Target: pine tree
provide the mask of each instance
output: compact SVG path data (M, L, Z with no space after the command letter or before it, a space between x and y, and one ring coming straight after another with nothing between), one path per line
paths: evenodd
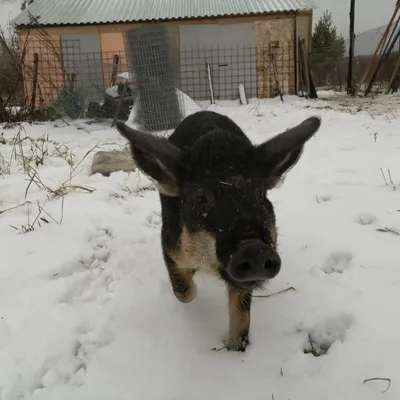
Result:
M21 10L25 10L27 7L28 6L34 2L34 0L22 0L21 6Z
M329 11L325 11L316 24L312 38L312 64L315 70L322 79L324 84L328 84L329 78L335 71L339 62L343 59L345 52L344 36L337 34L337 29L333 22L331 13Z

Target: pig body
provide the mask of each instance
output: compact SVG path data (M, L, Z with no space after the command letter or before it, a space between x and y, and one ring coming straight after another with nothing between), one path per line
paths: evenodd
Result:
M253 290L262 289L268 280L273 278L280 272L281 262L277 248L277 232L274 209L266 193L276 185L300 158L305 143L320 127L320 118L313 117L260 145L253 145L241 128L228 117L209 111L200 111L184 119L168 139L162 138L134 130L119 122L117 127L121 134L130 141L132 155L139 169L155 181L160 194L162 217L161 241L163 254L173 292L178 300L185 303L191 302L196 297L197 289L194 278L196 272L202 270L225 282L228 294L229 312L229 334L224 344L228 350L244 351L249 343L250 311Z

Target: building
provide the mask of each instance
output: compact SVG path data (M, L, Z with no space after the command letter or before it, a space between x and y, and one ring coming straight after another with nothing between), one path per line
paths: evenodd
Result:
M173 51L179 63L180 71L180 89L196 100L209 99L209 87L207 79L207 64L211 72L216 99L238 99L238 84L244 84L247 96L262 98L275 96L278 83L282 93L297 94L297 38L304 39L307 51L310 51L312 28L312 3L308 0L97 0L36 0L12 21L19 33L21 48L26 48L25 63L28 67L25 73L25 88L28 100L31 96L35 68L39 70L36 84L41 98L45 102L56 100L60 88L78 84L89 93L95 93L94 86L104 88L110 85L116 55L118 60L120 72L127 70L123 32L152 24L164 24L171 34ZM32 16L38 21L39 25L32 25Z

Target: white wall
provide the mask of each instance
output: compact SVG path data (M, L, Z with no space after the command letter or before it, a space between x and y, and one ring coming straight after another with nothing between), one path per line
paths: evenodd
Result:
M254 23L237 23L235 24L211 24L181 25L179 30L180 40L182 90L195 99L209 99L209 94L206 69L206 62L210 63L212 74L215 97L219 100L233 100L239 98L238 86L243 82L248 96L254 96L256 92L256 67Z

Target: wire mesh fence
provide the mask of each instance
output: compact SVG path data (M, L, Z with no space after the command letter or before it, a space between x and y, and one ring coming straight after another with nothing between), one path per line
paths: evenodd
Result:
M178 64L173 50L171 32L162 25L141 28L127 31L124 36L125 47L135 83L135 88L137 92L137 98L140 102L140 124L144 129L152 131L174 129L179 123L181 119L181 114L179 104L179 99L177 93Z
M54 38L38 28L39 33L18 42L14 36L8 43L0 34L0 122L4 120L9 109L19 107L29 111L36 118L49 118L48 110L51 115L62 114L74 118L118 118L126 120L140 100L160 116L160 110L155 106L162 103L171 109L163 116L164 120L170 119L172 126L176 124L175 110L177 101L181 117L204 105L227 100L243 102L243 98L268 98L283 94L304 94L303 88L312 81L317 89L346 90L348 60L346 52L334 46L315 49L305 57L304 39L302 46L282 41L270 42L265 46L261 43L251 46L231 46L185 47L181 49L173 40L161 41L157 39L137 41L135 50L129 54L129 49L134 45L125 41L125 51L86 51L79 40ZM398 76L393 77L400 54L396 48L387 56L377 74L373 91L380 91L394 78L399 81ZM370 63L372 55L356 55L353 66L353 83L359 84L368 65L374 70L379 60ZM309 78L304 69L304 64L311 72ZM168 80L160 80L161 75ZM134 72L139 71L138 77Z
M165 60L159 58L168 56L174 67L169 71L164 71L174 83L180 108L190 107L228 100L238 101L243 94L248 98L266 98L284 94L294 94L296 90L296 65L294 45L244 46L225 47L219 46L185 48L181 50L159 43L157 57L153 45L147 47L147 56L142 58L140 75L144 80L132 73L137 66L138 52L131 57L126 51L92 52L82 52L79 40L58 40L48 36L30 37L23 51L22 80L27 108L34 109L51 107L73 118L88 117L127 119L130 111L137 99L137 92L146 93L154 100L155 86L151 84L152 75L161 75L160 66ZM0 69L0 81L9 79ZM167 101L174 102L172 97Z
M179 52L179 64L175 80L180 89L195 100L211 100L211 84L216 100L236 100L238 96L238 85L243 84L249 97L272 97L276 91L279 82L286 92L293 91L295 65L291 52L276 52L273 56L278 67L273 67L272 57L269 56L269 49L264 49L259 47L223 48L215 46L208 48L196 48ZM112 86L116 69L116 81L129 77L135 84L135 77L129 76L133 64L127 61L126 52L81 53L68 50L62 56L60 64L46 54L39 54L39 71L43 80L52 82L52 88L56 89L65 85L73 78L75 87L79 87L85 91L87 97L96 92L95 88L99 86L104 88ZM147 67L149 75L155 66L150 60ZM46 97L52 98L50 86ZM272 86L263 91L262 86ZM116 63L116 55L120 61Z

